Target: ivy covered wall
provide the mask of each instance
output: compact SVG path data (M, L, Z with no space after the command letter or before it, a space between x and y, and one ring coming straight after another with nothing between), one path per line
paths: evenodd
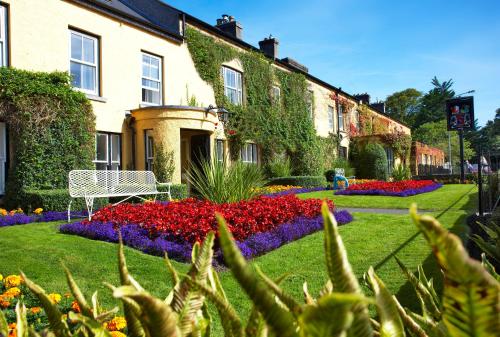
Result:
M321 142L315 131L313 123L308 111L308 96L306 79L304 75L277 69L263 54L252 51L241 51L215 39L189 26L186 31L187 44L196 68L201 78L211 84L214 90L217 105L226 107L230 111L234 113L225 128L232 131L227 133L230 143L231 155L234 159L238 157L241 145L249 139L260 145L262 152L262 158L265 164L274 154L285 153L291 158L293 173L297 175L309 175L320 174L323 167ZM223 80L220 71L223 64L237 58L243 66L244 104L240 106L232 105L224 95ZM274 84L281 88L281 100L273 100L271 96L271 89Z
M11 207L16 207L25 189L50 189L67 188L68 172L72 169L93 169L95 126L95 117L92 111L92 107L85 95L72 89L68 73L61 72L47 73L26 71L3 67L0 71L0 118L7 123L10 142L14 151L11 161L6 189L6 203Z

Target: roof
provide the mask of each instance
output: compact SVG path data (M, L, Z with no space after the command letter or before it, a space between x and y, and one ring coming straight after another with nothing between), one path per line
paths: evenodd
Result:
M105 13L111 16L117 16L132 24L137 25L161 35L171 40L179 42L184 40L179 23L180 18L193 25L215 34L243 48L261 52L258 48L221 30L214 26L169 5L160 0L68 0L73 2ZM285 60L275 59L266 55L270 59L281 66L295 72L303 74L308 79L339 94L339 93L355 101L359 101L356 97L314 76L309 73L289 64ZM373 112L380 114L404 126L409 127L408 125L394 118L387 114L367 105Z

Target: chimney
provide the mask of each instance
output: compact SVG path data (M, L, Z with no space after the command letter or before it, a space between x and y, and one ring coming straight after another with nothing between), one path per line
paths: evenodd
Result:
M362 102L361 103L368 105L370 105L370 95L366 93L362 94L358 94L353 96L358 100Z
M274 59L278 59L278 52L279 40L270 35L269 37L261 41L259 41L259 46L261 51L266 55Z
M374 109L380 112L385 114L385 102L377 102L370 105L373 109Z
M217 19L215 27L220 29L222 31L232 36L241 40L242 38L242 34L243 28L241 24L235 20L235 18L226 14L222 14L222 18Z

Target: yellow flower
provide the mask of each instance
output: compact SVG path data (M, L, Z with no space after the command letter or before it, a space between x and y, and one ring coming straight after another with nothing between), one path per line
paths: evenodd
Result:
M32 307L30 310L31 313L33 314L37 314L41 312L41 307Z
M9 275L3 279L4 284L6 288L17 287L22 283L22 278L18 275Z
M8 214L8 211L2 208L0 208L0 215L5 216Z
M43 211L43 209L42 208L38 208L34 210L33 213L37 215L41 214Z
M61 295L56 293L50 293L52 294L48 294L48 296L50 300L53 304L56 304L60 302L61 300Z
M123 333L119 331L111 331L110 334L112 337L125 337L127 336Z
M4 280L3 279L3 275L1 273L0 275L0 281Z
M17 287L12 287L5 291L4 294L6 296L12 297L16 297L20 295L21 294L21 290Z
M105 328L109 330L110 331L116 331L123 330L127 325L127 323L124 317L117 316L110 321L106 323L105 324Z

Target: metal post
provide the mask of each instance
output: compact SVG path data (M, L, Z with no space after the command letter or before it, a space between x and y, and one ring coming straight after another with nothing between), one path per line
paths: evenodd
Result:
M483 191L482 170L482 159L481 161L482 155L482 150L480 145L479 151L478 170L478 208L479 216L483 216L484 213L483 208Z
M451 133L452 132L448 131L448 143L449 161L449 173L452 174L453 174L452 160L451 143Z
M464 147L463 130L459 130L459 134L460 152L460 180L461 184L464 184L465 182L465 177L464 158Z

